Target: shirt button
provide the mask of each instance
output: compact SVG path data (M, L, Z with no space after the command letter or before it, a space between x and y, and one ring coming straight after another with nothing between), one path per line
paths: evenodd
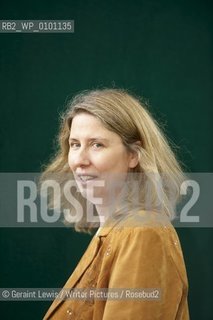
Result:
M111 253L111 246L109 245L106 251L106 255L109 256Z
M70 309L67 309L67 313L69 317L70 316L73 314L73 311Z

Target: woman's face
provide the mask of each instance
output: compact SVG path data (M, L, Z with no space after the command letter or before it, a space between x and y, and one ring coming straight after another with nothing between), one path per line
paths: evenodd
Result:
M78 186L82 194L89 200L95 204L94 196L102 199L102 201L106 200L113 187L115 188L114 193L114 197L118 189L117 185L122 185L125 181L126 175L130 168L135 168L138 162L136 155L127 151L126 147L123 144L120 136L113 132L105 128L100 120L92 115L85 113L80 113L73 118L70 132L69 143L70 147L69 151L68 160L69 166L73 173Z

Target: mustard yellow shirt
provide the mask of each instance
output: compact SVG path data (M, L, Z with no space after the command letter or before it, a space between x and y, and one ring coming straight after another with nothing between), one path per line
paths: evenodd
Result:
M116 299L105 298L75 299L55 299L43 319L60 320L70 319L87 320L158 320L189 320L189 315L187 299L188 291L188 281L181 246L176 231L165 215L155 212L140 211L110 218L94 237L76 268L64 286L70 292L75 289L87 290L92 289L101 290L103 288L114 291L114 293L123 294L122 298ZM142 292L143 290L157 293L155 299L135 298L129 298L128 293Z

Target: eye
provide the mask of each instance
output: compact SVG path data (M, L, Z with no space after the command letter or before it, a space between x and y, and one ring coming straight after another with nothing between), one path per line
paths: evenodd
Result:
M80 147L80 144L76 142L70 142L70 148L75 149L76 149Z
M96 149L99 149L105 146L101 143L95 142L95 144L94 142L92 146Z

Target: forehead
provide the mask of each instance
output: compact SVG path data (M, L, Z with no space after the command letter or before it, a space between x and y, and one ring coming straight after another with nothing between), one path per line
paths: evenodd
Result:
M102 122L96 117L91 114L84 112L77 114L73 117L71 125L71 129L77 125L77 126L81 125L83 126L93 124L95 124L99 126L103 126Z
M106 135L107 134L111 134L114 132L109 131L103 124L99 119L94 116L90 114L85 113L81 113L74 116L74 117L71 124L70 132L70 136L74 135L78 135L81 136L90 133L97 133L98 130L98 132Z

